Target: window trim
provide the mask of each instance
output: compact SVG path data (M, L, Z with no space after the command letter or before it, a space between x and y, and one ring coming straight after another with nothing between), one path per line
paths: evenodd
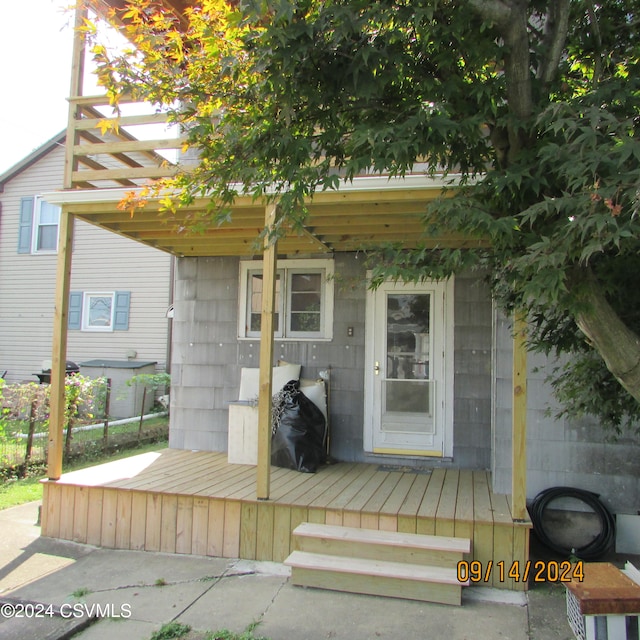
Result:
M59 241L61 208L56 205L51 205L45 202L41 196L35 196L33 204L33 213L31 234L31 254L57 254L58 250ZM46 226L55 226L51 224L44 225L40 222L41 218L42 204L44 203L58 210L58 221L56 225L56 233L55 248L51 249L38 249L38 238L41 227Z
M334 259L284 259L278 261L277 268L281 284L281 315L280 330L274 333L274 339L282 341L329 341L333 339L334 287ZM290 291L291 275L298 273L320 273L322 277L321 294L321 306L320 321L321 329L317 332L290 331ZM260 340L260 332L249 332L248 325L250 318L250 299L249 276L251 272L262 271L263 260L240 260L240 269L239 303L238 323L238 338L242 340Z

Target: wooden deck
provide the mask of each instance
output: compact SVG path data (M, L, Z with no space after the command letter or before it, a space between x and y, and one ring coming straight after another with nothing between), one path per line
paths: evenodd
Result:
M433 469L429 471L390 470L372 464L340 463L323 467L314 475L272 467L270 501L256 501L256 467L228 464L226 453L200 452L166 449L65 474L57 481L44 481L42 535L112 548L264 560L283 561L293 549L291 533L300 522L324 523L383 530L466 537L472 540L472 559L479 561L488 578L479 584L507 589L525 589L525 585L509 580L506 575L513 562L523 563L528 557L529 523L513 523L508 496L493 494L487 471ZM504 580L500 580L500 571L489 568L504 560Z

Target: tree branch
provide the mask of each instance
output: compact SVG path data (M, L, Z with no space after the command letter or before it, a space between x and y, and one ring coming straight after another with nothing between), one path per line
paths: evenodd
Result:
M599 22L596 14L595 7L593 2L587 2L587 10L593 33L596 43L596 51L594 57L594 62L593 85L595 86L598 82L602 72L603 63L602 56L602 40Z
M484 19L492 22L501 28L508 24L511 14L511 7L510 3L500 0L469 0L469 5Z
M552 2L547 18L543 43L545 54L543 62L538 72L538 77L545 85L550 83L553 79L557 71L564 47L567 35L569 21L570 5L570 0L557 0L554 4Z

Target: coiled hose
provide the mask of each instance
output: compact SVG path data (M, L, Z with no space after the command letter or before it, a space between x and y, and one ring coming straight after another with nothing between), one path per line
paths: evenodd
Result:
M568 487L557 487L544 490L538 494L528 508L532 521L534 530L542 543L560 555L566 557L572 554L583 560L589 561L598 559L611 549L615 540L615 522L612 515L599 499L599 495L589 491ZM551 502L560 498L572 498L580 501L589 506L598 517L600 522L600 532L588 543L581 547L570 547L564 546L554 541L545 530L543 523L544 511Z

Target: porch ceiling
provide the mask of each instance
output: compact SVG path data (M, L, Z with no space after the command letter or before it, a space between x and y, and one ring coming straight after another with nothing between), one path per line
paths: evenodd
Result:
M303 229L292 229L278 244L278 253L289 255L327 253L370 249L388 243L401 243L407 247L424 246L433 247L470 246L472 241L455 235L427 237L422 219L427 203L440 195L442 186L391 188L385 188L353 188L342 191L317 193L309 203L309 214ZM261 253L260 233L264 229L265 203L246 198L238 198L229 222L197 232L188 228L194 221L203 219L208 201L203 199L173 215L159 212L159 203L151 201L141 210L132 214L118 209L118 202L124 194L124 190L94 191L85 192L86 198L78 191L50 193L46 200L59 204L80 219L137 241L178 256L253 256Z

